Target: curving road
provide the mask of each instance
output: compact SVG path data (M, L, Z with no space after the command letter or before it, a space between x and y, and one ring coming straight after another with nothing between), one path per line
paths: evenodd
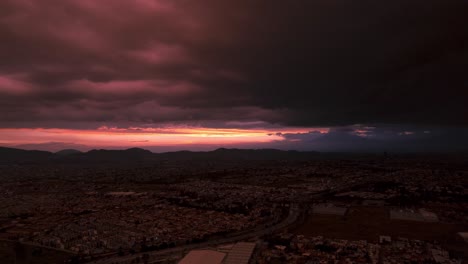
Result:
M190 250L202 248L212 247L223 244L228 244L249 239L251 238L264 236L285 228L295 223L302 212L298 204L291 204L288 217L279 223L273 226L265 228L261 226L241 234L237 234L230 237L208 241L202 243L185 245L177 247L162 250L146 252L123 256L115 256L110 258L89 262L87 263L102 264L118 264L129 263L137 257L141 257L145 254L149 255L149 259L153 260L154 259L169 255L180 254Z

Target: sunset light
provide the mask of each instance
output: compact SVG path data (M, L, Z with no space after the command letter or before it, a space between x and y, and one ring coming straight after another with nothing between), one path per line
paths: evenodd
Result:
M161 146L206 145L219 146L230 146L238 144L259 143L265 143L285 140L282 134L297 134L306 133L313 131L320 133L328 133L328 128L285 128L277 130L257 129L229 129L190 127L139 128L141 127L119 128L102 126L95 130L50 129L41 128L33 129L0 129L0 137L3 138L2 143L10 145L27 144L37 144L49 142L71 142L91 147L140 147L156 145Z

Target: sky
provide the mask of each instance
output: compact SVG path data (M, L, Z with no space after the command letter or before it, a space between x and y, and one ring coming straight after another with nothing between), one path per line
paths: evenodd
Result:
M220 147L243 148L269 148L328 151L468 151L468 2L464 0L395 0L391 1L299 0L295 1L257 0L220 1L214 0L1 0L0 5L0 146L56 151L65 148L77 149L142 147L156 152L178 150L210 150Z

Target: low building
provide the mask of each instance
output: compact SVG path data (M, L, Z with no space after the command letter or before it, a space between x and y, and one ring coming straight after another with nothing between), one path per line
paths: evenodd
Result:
M226 254L224 253L212 250L192 250L178 263L181 264L222 264Z
M393 220L405 220L410 221L431 222L438 222L439 220L436 214L428 211L424 209L420 209L416 211L414 210L400 209L390 210L390 218Z
M240 242L235 244L223 263L224 264L248 264L251 258L253 253L256 246L256 243Z
M424 209L420 209L419 212L422 216L424 220L424 221L429 222L437 222L439 221L438 217L435 213L431 212L428 211Z

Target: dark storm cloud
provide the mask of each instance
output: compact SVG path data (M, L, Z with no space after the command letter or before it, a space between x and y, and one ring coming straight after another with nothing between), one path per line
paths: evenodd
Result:
M402 125L394 126L382 125L378 127L354 126L333 128L327 133L320 134L316 132L291 134L287 133L282 135L286 140L276 142L274 147L278 148L287 149L330 151L347 151L382 152L386 151L393 152L447 152L466 151L468 144L468 128L449 127L439 128L424 128L417 126Z
M101 124L132 125L173 121L190 122L198 120L228 122L262 122L304 126L342 126L356 124L383 123L433 125L467 125L468 109L464 104L468 98L466 73L468 57L468 2L460 0L398 1L339 1L335 0L291 1L139 0L59 0L6 0L0 3L0 86L0 121L2 127L96 127Z

